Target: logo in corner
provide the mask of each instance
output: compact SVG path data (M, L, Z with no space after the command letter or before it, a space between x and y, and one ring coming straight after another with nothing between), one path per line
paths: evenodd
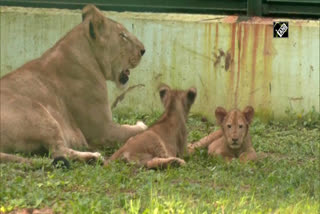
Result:
M287 22L273 22L273 37L276 38L288 38L289 32L289 23Z

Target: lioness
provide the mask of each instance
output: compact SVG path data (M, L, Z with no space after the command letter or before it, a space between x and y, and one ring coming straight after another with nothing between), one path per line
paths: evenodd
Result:
M188 149L189 153L193 153L196 148L208 147L208 154L213 155L221 155L228 161L234 158L239 158L243 162L250 160L255 160L257 156L251 142L251 137L249 133L249 127L252 121L254 114L254 110L252 106L247 106L242 112L238 109L234 109L228 112L224 108L220 107L216 108L215 114L217 122L221 127L221 129L216 131L205 137L193 144L188 144Z
M130 138L125 145L112 155L110 159L105 162L105 167L110 163L108 162L118 159L122 159L128 162L134 162L148 168L165 168L171 164L184 165L185 161L181 158L186 148L186 137L187 139L186 122L188 113L196 97L196 88L191 88L185 91L181 90L172 90L167 86L162 86L159 92L161 100L165 108L165 112L157 122L148 129L142 133Z
M28 162L28 160L11 154L16 152L27 153L35 153L39 151L49 151L52 157L66 157L71 159L84 161L101 158L100 153L84 152L73 150L79 148L86 148L93 144L109 146L115 141L123 143L130 137L146 129L142 121L133 126L125 125L118 125L112 122L112 116L107 93L106 80L114 81L118 87L125 85L129 78L129 70L136 67L145 51L143 44L120 24L105 17L94 5L87 5L82 12L82 22L75 27L40 57L25 64L13 72L6 75L0 80L1 110L1 128L0 161Z

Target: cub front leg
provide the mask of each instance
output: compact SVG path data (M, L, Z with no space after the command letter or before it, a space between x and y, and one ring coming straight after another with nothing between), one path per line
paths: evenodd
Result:
M168 167L169 166L182 166L186 164L184 160L179 158L174 157L162 158L158 158L158 157L150 160L146 163L146 167L150 169L163 169Z
M241 162L245 163L244 162L257 160L257 155L254 149L252 147L250 150L242 153L241 154L239 158L240 159L240 163Z
M50 150L52 151L52 155L54 159L58 157L65 157L71 160L79 161L83 162L98 161L100 160L102 163L104 160L104 159L100 153L96 152L85 152L74 150L64 146L61 146L61 147L54 149Z
M197 149L207 147L214 141L222 137L223 135L223 134L222 130L218 130L214 132L207 136L192 144L189 144L188 147L188 153L190 154L194 153L195 149Z
M220 137L220 138L211 143L208 148L208 155L215 156L219 156L223 157L223 158L226 162L230 162L234 157L235 156L231 154L225 149L224 142L224 137Z

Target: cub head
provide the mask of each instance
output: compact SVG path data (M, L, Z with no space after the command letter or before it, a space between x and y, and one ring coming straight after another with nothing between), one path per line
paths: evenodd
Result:
M254 111L253 107L249 106L248 106L242 111L238 110L240 109L235 109L228 112L223 108L222 107L218 107L215 112L215 117L216 115L217 122L221 127L223 131L225 137L227 141L228 146L232 149L239 149L242 145L243 144L248 132L250 123L251 123L254 115Z
M177 111L182 112L185 118L186 119L191 107L195 100L197 93L197 92L196 88L190 88L187 90L174 90L170 89L170 87L166 85L163 85L159 87L159 92L160 98L167 112L170 111Z
M98 64L101 69L106 80L114 81L118 87L124 86L129 80L130 69L135 68L139 63L145 51L144 45L121 24L106 17L93 5L86 5L82 11L82 19L86 37L88 40L92 51L96 59Z

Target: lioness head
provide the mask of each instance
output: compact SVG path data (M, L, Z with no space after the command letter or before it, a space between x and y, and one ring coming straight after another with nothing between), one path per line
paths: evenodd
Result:
M88 5L82 9L82 18L86 36L90 43L91 49L106 80L114 81L118 87L125 85L129 79L130 69L135 68L139 63L145 51L143 44L121 24L106 17L93 5Z
M170 87L166 85L163 85L159 88L159 92L160 98L164 106L167 111L173 110L177 110L180 112L182 112L185 118L186 119L191 107L195 100L197 92L196 88L191 88L187 90L174 90L170 89Z
M248 132L250 123L251 123L254 115L254 111L253 107L249 106L247 106L242 112L238 109L235 109L228 112L223 108L222 107L218 107L215 112L215 115L218 123L221 127L223 131L225 137L227 141L228 146L233 149L237 149L241 147Z

